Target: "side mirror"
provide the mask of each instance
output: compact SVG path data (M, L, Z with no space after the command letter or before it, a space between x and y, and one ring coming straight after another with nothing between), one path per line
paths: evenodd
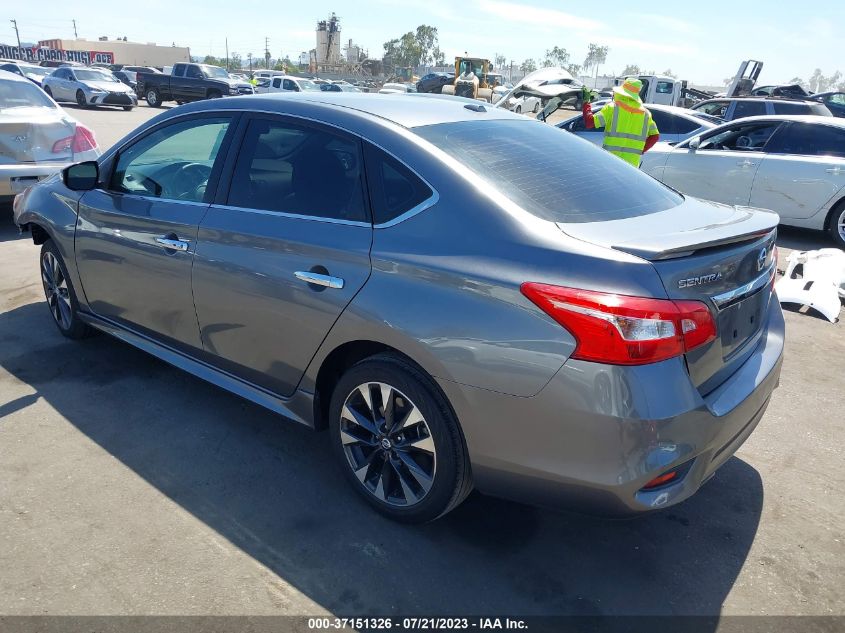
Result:
M691 139L688 144L689 149L693 150L694 151L699 149L701 142L701 141L700 137L696 137L692 139Z
M74 191L87 191L92 190L96 187L99 177L99 170L97 161L87 161L80 163L74 164L66 168L62 172L62 178L65 186Z

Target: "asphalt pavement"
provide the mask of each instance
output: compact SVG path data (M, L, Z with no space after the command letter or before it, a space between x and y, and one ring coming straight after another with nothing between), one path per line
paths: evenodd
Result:
M821 614L845 614L845 480L841 394L845 369L845 328L810 314L787 312L787 346L781 383L762 422L749 440L699 493L678 506L633 520L615 521L520 505L475 494L447 518L423 527L399 525L375 515L348 487L331 458L327 435L310 432L104 335L75 343L60 337L44 304L38 272L38 248L14 229L7 209L0 222L0 614L580 614ZM67 109L92 129L104 148L159 111L141 105L133 111ZM781 260L791 248L820 248L831 244L817 232L781 230Z

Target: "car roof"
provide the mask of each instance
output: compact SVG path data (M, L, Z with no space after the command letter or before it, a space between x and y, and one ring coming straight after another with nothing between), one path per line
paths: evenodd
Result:
M716 101L747 101L752 102L769 101L777 103L786 103L805 104L809 98L776 97L766 96L761 95L762 96L736 97L722 97L704 100L694 104L695 107Z
M330 107L380 118L408 128L445 123L485 120L529 120L524 117L481 102L471 102L458 98L430 99L409 99L408 94L379 94L359 92L336 92L323 91L310 93L306 92L289 94L279 93L231 97L224 100L226 107L242 110L277 110L281 113L285 113L283 106L286 100L295 100L313 103L317 106ZM219 100L203 100L179 109L184 112L187 107L197 111L212 110L222 107ZM484 107L483 111L466 108L474 103Z
M761 115L757 116L745 117L724 123L725 125L752 122L764 122L768 121L775 122L781 122L790 121L814 124L822 124L845 128L845 119L827 116L813 115Z
M699 112L690 110L690 109L681 107L661 104L644 104L647 110L661 111L683 117L699 123L704 127L711 126L716 127L715 123L706 119L701 117ZM555 125L560 126L582 116L581 114L577 114Z

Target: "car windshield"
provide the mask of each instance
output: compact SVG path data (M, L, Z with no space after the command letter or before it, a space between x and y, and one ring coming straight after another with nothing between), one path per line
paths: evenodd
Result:
M38 66L19 66L20 70L27 76L32 75L41 77L50 74L53 70L50 68Z
M300 88L304 91L320 91L319 85L309 80L298 80L298 84Z
M21 80L22 81L0 81L0 110L15 108L48 108L52 109L56 107L49 97L39 88L34 84L30 82Z
M106 74L105 72L97 70L73 70L74 73L78 81L91 81L114 82L120 82L117 78L110 74Z
M469 168L484 185L484 189L499 193L538 217L555 222L575 223L624 219L653 213L677 206L683 201L683 197L613 155L574 135L564 133L552 126L533 121L496 120L448 123L416 128L414 132Z
M226 70L217 66L213 66L203 65L202 69L204 73L207 77L228 78L229 76Z

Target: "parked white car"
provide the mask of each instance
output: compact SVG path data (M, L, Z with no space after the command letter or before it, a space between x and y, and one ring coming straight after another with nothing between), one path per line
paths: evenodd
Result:
M93 105L109 105L123 107L124 110L130 110L137 105L138 100L134 90L117 79L110 71L100 68L75 67L66 66L56 68L53 72L42 80L42 86L45 92L58 102L72 102L82 107Z
M687 109L673 106L653 104L647 104L647 108L651 113L658 128L661 142L676 144L686 139L714 128L723 122L716 117ZM583 121L582 115L578 114L558 124L557 127L566 130L599 146L603 144L604 134L604 128L587 129ZM606 101L602 101L594 105L592 109L594 113L598 111Z
M320 86L312 80L289 76L281 75L271 77L261 82L255 89L255 93L298 92L305 92L320 91Z
M87 128L71 117L34 83L15 74L0 70L0 202L7 202L29 186L55 173L71 163L96 159L100 154L93 133Z
M685 194L731 205L758 207L775 211L780 215L781 224L828 231L840 248L845 248L845 119L806 115L802 116L764 116L742 119L722 125L672 147L660 143L643 156L641 169L661 181Z
M416 92L416 88L412 84L406 83L395 83L389 82L384 84L378 92L380 94L404 94L414 92Z
M509 100L511 103L506 104L506 107L517 114L537 113L543 108L541 100L537 97L526 95L518 98L511 97Z

